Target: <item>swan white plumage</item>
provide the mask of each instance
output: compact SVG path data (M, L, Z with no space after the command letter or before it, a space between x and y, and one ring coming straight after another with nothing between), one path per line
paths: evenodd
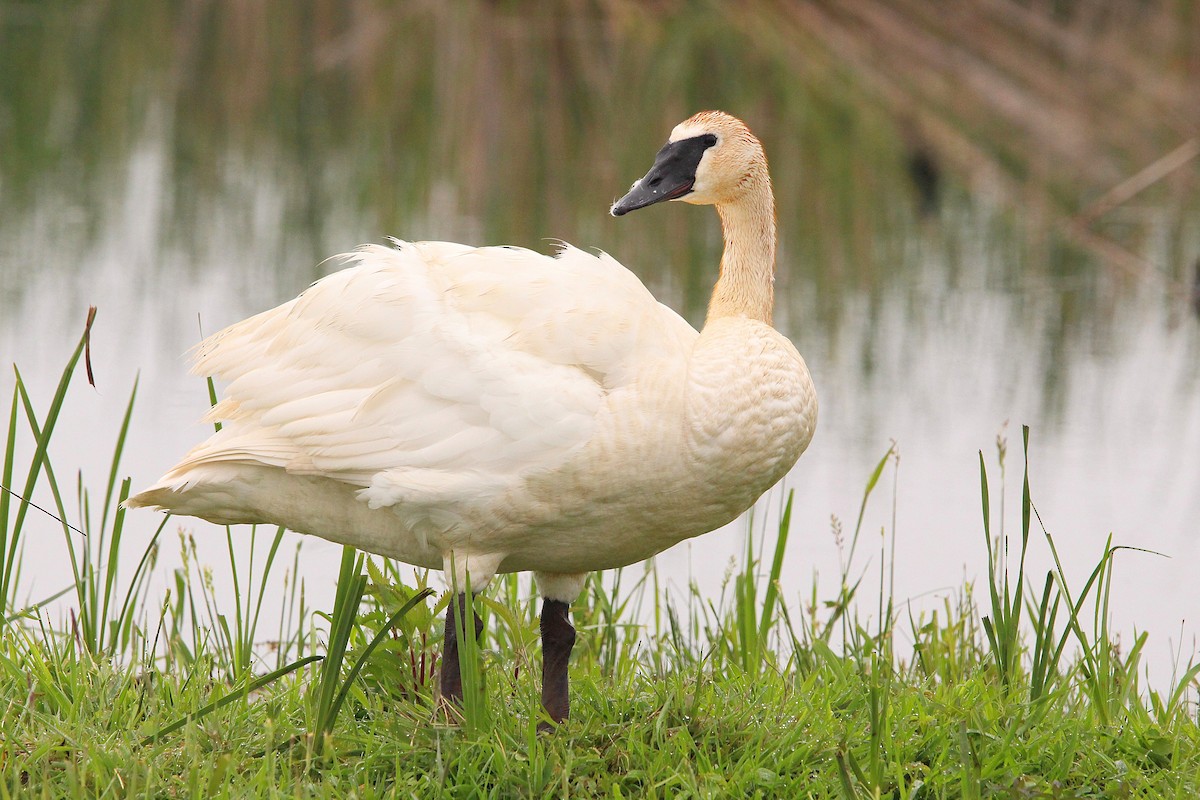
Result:
M227 381L224 397L208 415L224 427L126 505L153 506L219 523L270 522L417 565L452 570L456 585L480 588L497 572L534 570L543 596L544 705L556 723L568 715L566 664L575 635L567 614L589 571L630 564L731 521L782 477L808 445L816 425L817 400L807 368L792 344L771 327L776 219L765 155L744 122L721 112L701 112L675 128L649 173L611 208L616 216L666 199L718 206L726 248L703 331L698 333L671 309L657 302L637 277L606 254L590 255L565 244L555 258L520 249L427 242L364 247L343 257L351 266L317 282L294 300L226 328L199 344L193 371ZM441 690L452 698L462 694L450 603Z

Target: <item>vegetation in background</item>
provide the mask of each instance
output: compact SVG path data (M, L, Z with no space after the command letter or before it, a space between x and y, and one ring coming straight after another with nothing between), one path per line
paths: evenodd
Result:
M479 688L460 726L434 700L442 621L423 580L403 582L396 564L344 550L333 613L308 613L284 587L279 637L265 642L256 630L259 608L239 581L232 597L217 597L197 564L185 562L166 597L156 599L145 588L163 526L151 536L133 576L117 575L117 551L134 545L116 512L92 521L82 478L77 509L66 509L48 453L49 439L86 343L85 333L46 412L38 414L18 377L5 441L4 480L24 474L24 494L0 505L6 572L19 580L23 537L31 534L28 498L40 483L54 499L64 536L86 540L64 611L21 602L19 584L7 582L0 646L0 796L181 796L472 797L476 796L938 798L1026 797L1193 798L1200 790L1200 731L1196 716L1199 665L1189 667L1165 692L1139 683L1143 634L1124 652L1108 629L1108 605L1118 547L1108 544L1084 586L1070 586L1059 565L1035 588L1022 556L1031 536L1053 537L1039 528L1026 470L1022 486L1020 552L1010 552L1008 532L993 524L986 457L980 455L983 542L992 557L982 610L968 584L938 612L914 617L892 594L888 565L895 532L881 531L877 556L880 605L864 619L855 598L867 575L854 556L871 539L858 515L833 598L792 605L780 571L790 538L790 496L771 532L752 525L745 554L716 600L691 589L682 599L659 590L652 566L593 575L572 613L581 637L572 664L573 718L552 735L539 735L537 607L527 579L503 575L480 600L486 637L465 677ZM861 509L899 461L891 447L868 478ZM106 497L124 497L129 481L114 490L128 413L118 435ZM270 560L244 572L245 586L263 590L273 575ZM241 626L232 635L226 617L230 603Z
M671 125L702 107L725 107L751 120L771 156L783 233L781 282L809 283L821 297L910 277L920 264L903 242L970 186L1030 227L1018 268L1089 284L1107 272L1181 296L1195 255L1198 102L1200 44L1194 4L1161 0L1125 6L974 0L942 14L923 1L643 3L565 0L530 7L503 3L160 3L134 0L120 3L91 2L28 14L0 9L0 169L3 216L19 220L37 192L61 191L61 205L78 213L55 234L85 246L96 237L133 153L162 151L166 195L156 211L164 251L184 250L198 263L223 240L212 231L250 226L263 214L278 214L275 240L257 242L266 270L293 288L318 275L320 258L382 235L544 247L548 235L625 254L661 253L661 264L630 261L671 304L700 319L721 239L710 215L664 216L661 230L611 224L604 213L614 196L641 174ZM1122 206L1148 197L1169 212L1155 221ZM838 302L788 309L821 315L824 327L836 326ZM278 198L251 190L261 183L278 183Z

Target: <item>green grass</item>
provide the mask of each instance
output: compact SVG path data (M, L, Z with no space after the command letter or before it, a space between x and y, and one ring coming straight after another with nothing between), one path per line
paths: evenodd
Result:
M461 724L449 722L434 700L445 596L434 602L422 579L402 581L400 566L345 549L333 610L309 610L294 570L273 571L280 542L277 531L265 563L240 565L230 547L234 595L217 596L187 537L182 537L183 561L165 598L152 597L146 586L161 546L160 525L128 577L118 571L118 554L136 538L116 502L129 492L118 465L134 402L121 423L99 516L80 480L76 513L67 512L47 446L86 342L86 333L44 414L17 377L4 453L5 486L19 476L20 490L0 505L4 619L0 640L0 797L481 797L1190 798L1200 795L1200 729L1196 726L1196 667L1163 693L1138 683L1144 634L1127 651L1118 648L1107 624L1113 561L1120 549L1108 544L1085 584L1070 587L1060 566L1045 576L1027 575L1024 553L1032 537L1044 537L1025 470L1018 549L1011 556L1003 525L992 520L993 485L981 453L981 543L991 555L987 586L965 586L938 611L914 618L898 612L891 593L890 548L906 546L885 535L877 555L879 602L864 622L855 599L867 575L855 566L855 551L866 547L860 511L835 592L794 607L780 582L790 527L790 496L769 536L748 536L746 554L717 598L694 588L678 598L659 590L657 572L639 567L593 576L572 612L580 635L572 664L572 719L553 735L538 735L540 666L535 602L527 579L505 576L476 601L487 631L463 678L473 690ZM50 519L21 499L50 495L71 548L75 579L64 615L18 599L23 542ZM281 596L280 625L269 644L257 626L264 594ZM890 448L866 480L864 509L899 463ZM998 457L1003 484L1005 448Z

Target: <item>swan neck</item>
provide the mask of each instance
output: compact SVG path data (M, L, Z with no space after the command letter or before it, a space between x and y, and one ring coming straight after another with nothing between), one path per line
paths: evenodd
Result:
M707 321L730 316L740 316L772 324L773 294L776 239L776 222L773 197L769 177L761 173L752 176L744 187L745 191L737 199L716 205L722 223L724 242L724 253L721 261L719 278L714 288L707 316Z

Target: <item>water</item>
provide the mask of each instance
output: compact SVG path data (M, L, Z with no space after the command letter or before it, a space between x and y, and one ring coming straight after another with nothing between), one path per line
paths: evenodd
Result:
M1006 530L1019 526L1020 425L1030 425L1033 499L1077 587L1094 566L1107 539L1164 554L1123 553L1118 559L1112 609L1114 625L1131 644L1134 629L1151 632L1147 658L1153 682L1166 684L1177 652L1193 653L1200 585L1190 576L1200 550L1200 324L1160 282L1128 276L1064 244L1043 219L947 175L937 213L922 216L906 167L906 138L870 104L763 58L711 51L723 80L638 40L546 17L521 25L454 10L390 22L394 43L361 21L281 14L274 49L252 35L265 21L227 27L198 13L172 18L152 4L75 17L22 7L0 12L0 358L17 364L43 409L92 303L100 309L91 349L98 387L74 386L51 453L60 479L79 469L98 492L132 383L141 376L124 473L146 486L202 436L206 388L186 371L183 353L207 332L288 299L331 268L322 258L389 235L550 248L549 236L605 249L642 276L659 297L699 324L721 244L712 212L672 205L613 220L607 204L645 170L669 128L696 108L721 106L747 118L767 145L778 193L781 236L777 321L806 357L821 398L821 420L812 446L785 483L797 493L784 593L801 606L819 575L821 598L834 596L840 556L829 516L852 528L867 476L894 439L901 455L868 506L856 568L877 585L881 528L895 538L895 593L919 612L986 574L979 499L979 450L997 487L996 436L1008 437ZM1196 216L1160 197L1118 211L1113 224L1138 231L1139 254L1177 279L1200 248ZM659 574L677 589L693 579L715 596L730 561L744 552L745 520L658 557ZM26 534L26 594L36 599L68 583L61 529L47 518ZM307 539L300 561L313 603L327 607L336 568L335 545ZM202 523L183 519L226 591L224 537ZM143 511L130 515L129 544L146 541L158 519ZM1039 533L1030 560L1039 577L1051 563ZM779 509L779 490L760 503L759 528ZM701 24L673 34L709 43L712 31ZM177 560L169 544L157 570L159 587ZM482 28L499 33L467 47ZM638 79L652 65L658 85Z

